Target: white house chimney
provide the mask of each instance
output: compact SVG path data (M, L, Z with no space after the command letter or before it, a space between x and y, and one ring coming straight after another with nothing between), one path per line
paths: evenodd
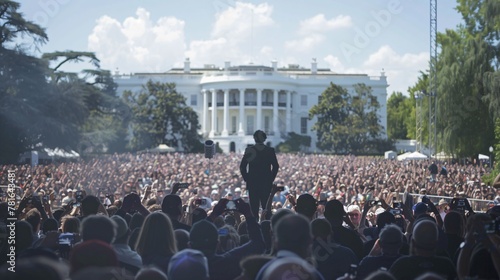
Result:
M277 71L277 61L276 60L272 60L272 67L274 71Z
M188 58L186 58L184 62L184 73L190 73L190 59Z
M312 59L311 68L311 73L313 74L317 74L317 63L316 58L314 58Z

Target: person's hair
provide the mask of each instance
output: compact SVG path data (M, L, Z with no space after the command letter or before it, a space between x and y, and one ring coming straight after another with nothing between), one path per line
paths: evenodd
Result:
M262 272L262 280L285 279L306 279L317 280L317 273L312 265L306 261L307 260L291 257L283 257L275 260L268 265Z
M182 213L182 202L181 198L177 195L173 194L169 194L164 197L161 206L163 213L167 214L170 217L178 218Z
M311 224L312 233L314 238L321 238L322 240L326 240L328 236L328 235L332 235L332 231L331 224L325 219L319 219L319 218L312 221Z
M214 219L213 224L218 228L220 228L224 226L225 224L224 218L221 216L219 216ZM193 225L195 224L194 222Z
M139 234L136 246L135 246L137 253L143 257L152 255L167 256L174 255L177 251L177 247L174 232L170 218L162 212L155 212L148 215L145 220L142 228Z
M218 232L216 226L212 223L206 220L201 220L193 225L190 232L190 242L191 248L202 251L205 255L210 254L215 252L218 242Z
M201 220L206 218L207 216L207 212L203 209L198 207L193 210L192 217L192 224L193 224Z
M301 215L286 215L276 224L275 229L274 236L278 250L286 250L291 251L304 258L306 258L308 253L308 249L312 241L312 236L311 229L308 219Z
M83 241L94 240L100 240L106 243L111 244L116 236L116 224L109 217L101 215L90 215L85 218L82 222L81 227L81 236Z
M404 236L399 226L393 224L389 224L384 227L381 231L379 235L379 241L380 245L384 252L393 253L397 253L403 244L403 240Z
M57 231L58 229L58 224L57 220L53 219L54 218L49 218L43 222L42 227L42 231L45 235L48 232L53 231Z
M161 211L162 209L160 205L156 204L154 204L150 205L147 209L148 211L152 213L153 212Z
M66 279L64 276L64 269L58 261L50 259L45 257L38 256L24 259L20 259L16 261L15 274L8 270L9 266L3 265L0 270L0 279L8 280L27 279L46 279L61 280Z
M79 233L80 231L80 221L78 218L68 215L67 215L61 218L61 224L62 232L65 233Z
M325 205L324 215L327 220L331 223L335 223L335 225L341 224L342 223L342 219L345 214L345 211L342 204L343 203L338 200L329 200Z
M394 215L388 211L385 211L377 215L376 223L379 230L379 231L383 229L386 225L390 224L394 224L396 221L396 219Z
M464 235L464 220L462 216L459 212L455 211L449 211L445 216L443 221L444 231L449 234L455 234L461 237L465 236Z
M239 246L240 244L240 237L237 232L233 227L229 225L226 225L221 228L222 230L226 229L228 232L228 234L224 236L219 236L218 251L218 253L222 254L223 253L229 251L234 248Z
M33 233L39 228L41 221L41 217L40 213L37 209L33 208L34 209L29 210L26 215L25 220L31 225Z
M154 205L158 205L157 200L156 198L150 198L152 199L148 199L146 203L146 206L149 207Z
M176 238L176 243L178 251L180 251L184 249L189 248L189 232L183 229L176 229L175 231L174 229L175 240Z
M15 223L16 227L15 226L16 232L16 252L18 255L24 250L28 248L32 245L33 241L33 232L31 224L26 221L22 220Z
M265 132L261 130L258 130L254 132L253 137L256 143L264 143L267 138L267 136Z
M110 205L112 206L109 206L106 210L108 214L110 217L114 215L116 215L114 214L118 211L118 207L114 205Z
M275 212L271 218L271 226L273 231L275 231L276 227L276 224L284 217L288 215L295 215L295 213L291 210L284 208L280 208Z
M257 276L261 268L267 263L274 258L270 257L272 256L258 255L251 255L247 257L246 257L240 261L240 267L242 271L242 274L246 276L248 280L249 279L256 279Z
M134 213L134 214L131 219L129 225L130 230L132 231L136 228L141 228L143 224L145 219L143 215L139 213Z
M224 217L224 220L225 224L233 227L236 227L236 220L232 215L228 215Z
M91 195L87 195L81 202L81 208L82 214L83 216L94 215L98 213L98 211L100 203L99 199L95 196Z
M312 195L306 193L301 195L297 198L297 202L296 207L295 209L297 213L305 215L307 218L311 218L315 213L317 209L317 203L313 196L310 196Z
M129 239L128 244L131 249L131 250L135 251L137 249L135 249L141 228L136 228L132 230L131 231Z
M166 280L168 279L165 273L159 269L153 266L149 267L145 267L138 271L136 275L134 280Z
M71 249L69 261L70 265L70 276L74 276L75 273L80 272L86 268L107 267L118 267L118 262L117 255L111 245L100 240L89 240L77 244Z
M248 233L247 226L247 222L245 221L243 221L238 225L237 230L239 235L249 234ZM261 221L261 225L262 227L262 223ZM268 221L269 223L271 222L269 221Z
M396 280L396 279L390 272L381 270L377 270L368 275L365 279L366 280Z
M435 252L438 239L438 229L436 223L426 219L419 221L417 221L413 229L412 240L411 244L413 248L420 251L429 252ZM416 253L415 252L412 248L412 253Z

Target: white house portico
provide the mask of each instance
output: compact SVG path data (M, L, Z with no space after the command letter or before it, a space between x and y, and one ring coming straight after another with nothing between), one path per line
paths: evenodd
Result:
M312 145L311 149L315 149L316 135L310 130L315 120L308 120L309 109L316 104L321 94L332 82L353 91L354 84L363 83L371 87L381 106L379 113L382 125L386 128L386 112L387 82L384 74L378 77L371 77L365 74L337 74L328 69L318 69L314 60L310 69L301 68L296 65L290 65L286 68L277 68L277 62L273 61L272 67L257 65L230 66L228 61L223 69L210 65L191 69L188 58L183 69L175 68L165 73L139 73L128 75L114 75L115 81L119 85L118 92L126 90L139 91L148 80L175 83L178 92L185 96L188 104L198 113L203 137L217 142L224 152L242 152L248 144L254 143L252 135L259 128L268 134L267 144L274 146L281 142L289 132L312 136Z

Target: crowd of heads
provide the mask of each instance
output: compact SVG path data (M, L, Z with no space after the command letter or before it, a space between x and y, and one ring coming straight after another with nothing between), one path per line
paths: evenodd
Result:
M481 164L436 163L446 174L431 174L430 161L396 161L369 157L278 154L278 160L281 167L269 198L270 209L252 214L248 205L248 192L238 170L241 154L218 155L209 161L199 154L132 154L110 155L92 159L35 166L0 166L0 185L7 185L7 170L15 170L17 190L16 255L16 274L11 274L5 265L0 272L1 279L41 279L38 275L47 275L48 279L87 279L91 277L114 277L118 279L275 279L288 276L298 279L379 279L418 277L427 272L437 279L452 279L463 276L478 277L498 277L494 246L499 245L500 205L496 206L500 193L497 189L482 182L480 177L490 170ZM0 231L7 221L6 196L0 206ZM427 268L416 272L408 267L411 262ZM462 242L479 249L469 253ZM230 202L237 202L236 210L227 208ZM460 269L467 259L467 269ZM489 231L486 226L493 223L493 228ZM464 211L459 204L465 200Z

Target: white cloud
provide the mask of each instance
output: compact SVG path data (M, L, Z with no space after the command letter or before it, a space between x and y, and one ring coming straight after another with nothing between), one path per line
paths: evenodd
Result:
M251 42L252 32L255 39L265 30L275 24L272 18L273 7L266 3L256 5L249 3L236 2L234 6L230 6L216 14L214 26L208 39L192 41L189 45L189 49L185 52L186 57L189 57L194 64L213 64L220 65L225 61L229 61L234 65L255 62L254 54L260 54L261 58L267 58L271 57L272 48L255 46L256 50Z
M413 86L417 82L420 71L428 70L429 52L409 53L400 54L396 52L388 45L384 45L375 52L370 55L368 59L363 63L363 67L367 69L367 73L371 75L379 75L383 68L385 70L389 85L388 94L390 94L394 91L399 91L403 93L406 93L409 86Z
M96 24L92 32L88 37L88 46L89 50L95 52L97 56L101 61L101 67L108 69L113 69L118 66L121 72L158 71L165 71L171 68L173 64L178 64L183 60L185 47L184 30L185 22L174 17L163 17L155 22L151 20L149 12L142 8L138 8L135 17L128 17L121 24L119 21L108 16L103 16L97 20Z
M408 87L413 85L417 82L420 71L428 68L429 53L425 52L416 53L408 53L400 54L395 51L388 45L384 45L376 51L368 56L367 60L362 63L361 65L350 68L346 68L338 57L331 55L326 56L323 60L328 64L332 71L340 73L363 73L375 76L380 76L381 72L384 71L388 81L389 86L388 91L388 95L395 91L399 91L405 94L407 91Z
M340 15L334 18L326 19L324 14L319 14L315 16L300 22L298 33L302 35L306 35L312 33L322 33L326 31L341 28L350 27L352 24L352 20L350 16Z
M273 7L266 3L256 5L249 3L236 2L235 7L229 7L216 15L216 19L212 33L212 38L224 37L230 40L240 41L245 40L251 37L252 33L263 27L267 27L271 26L275 23L271 17L273 11Z
M325 38L323 35L319 34L310 34L310 35L302 37L302 38L295 40L286 41L285 44L285 48L291 51L302 52L306 52L310 51L315 47L316 47L323 42Z

